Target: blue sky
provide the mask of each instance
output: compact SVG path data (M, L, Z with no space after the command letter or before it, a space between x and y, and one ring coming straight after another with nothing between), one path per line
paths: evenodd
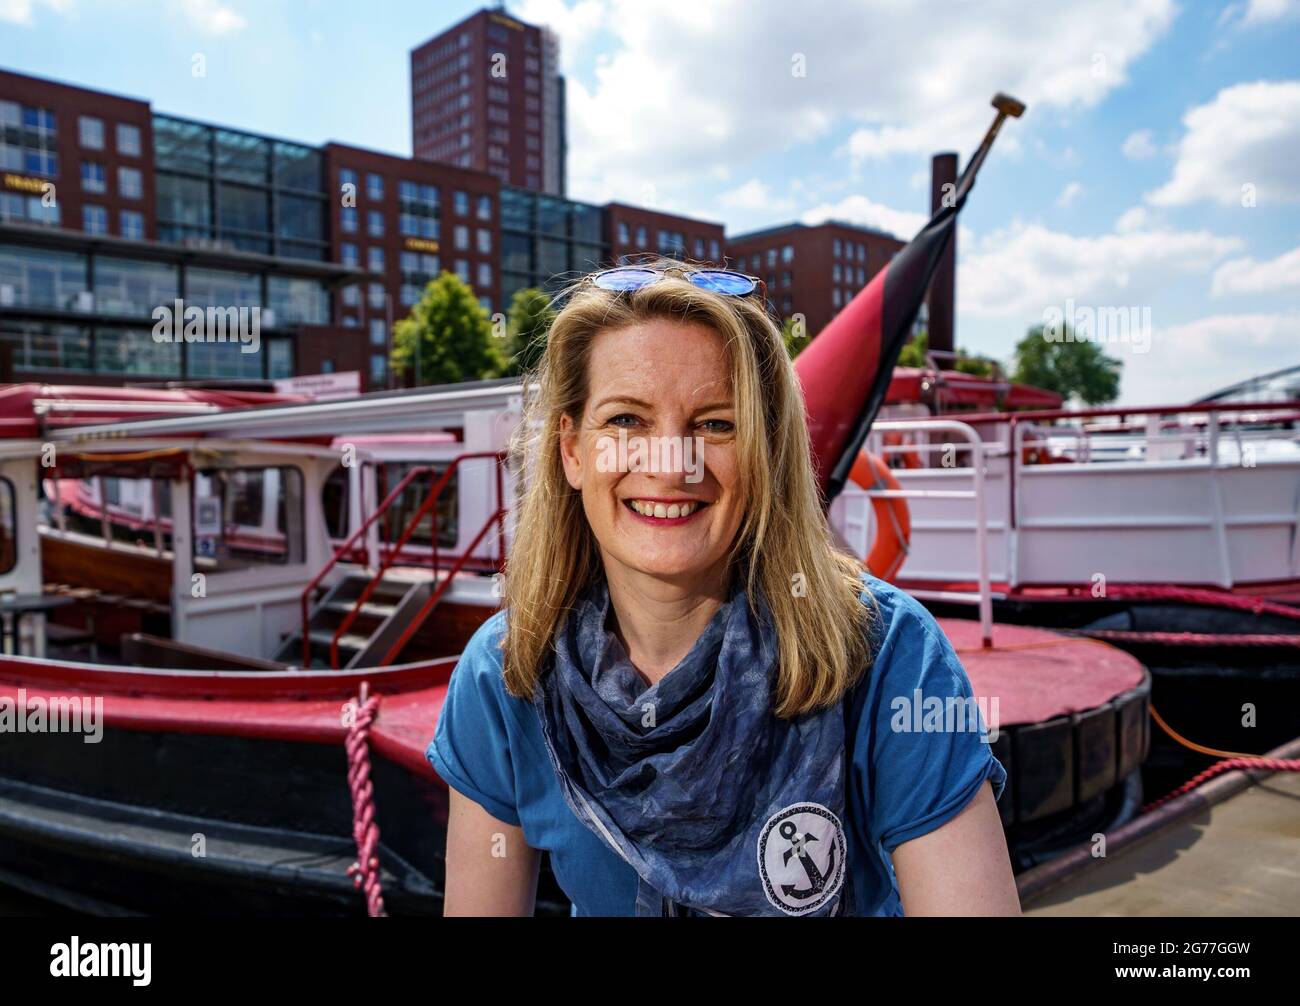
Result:
M795 219L843 218L909 235L927 208L929 154L943 148L968 153L992 116L986 101L998 89L1028 102L1026 118L1008 125L963 215L958 278L958 342L1005 360L1018 337L1053 307L1150 309L1150 336L1106 347L1124 363L1123 402L1179 401L1264 370L1300 363L1300 3L1295 0L1103 0L1058 4L967 2L717 0L688 6L635 0L519 0L510 12L557 30L570 83L570 195L595 201L617 198L720 220L732 233ZM148 99L157 109L310 142L333 139L409 154L408 51L480 3L205 0L0 0L0 66ZM206 77L190 74L193 54L204 54Z

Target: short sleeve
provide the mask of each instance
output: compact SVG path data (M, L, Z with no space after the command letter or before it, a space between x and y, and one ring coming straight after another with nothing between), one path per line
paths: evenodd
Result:
M504 613L497 613L475 632L453 671L431 743L425 754L440 777L452 788L477 803L496 819L515 826L520 825L509 739L509 696L505 690L499 641L504 630Z
M889 614L870 675L868 693L857 726L854 765L869 817L869 836L888 853L908 841L934 830L961 813L988 779L997 800L1006 784L1006 770L991 752L987 731L987 703L974 697L969 678L943 632L928 611L910 597L883 585L881 609Z

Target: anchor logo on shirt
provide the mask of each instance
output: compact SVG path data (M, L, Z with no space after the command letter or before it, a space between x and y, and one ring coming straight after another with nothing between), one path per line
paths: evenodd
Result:
M831 845L829 861L824 872L817 865L808 847L811 843L820 841L818 836L810 832L800 835L797 827L792 820L788 820L779 827L779 833L791 846L783 852L783 863L788 866L792 857L797 857L809 883L807 887L801 888L794 884L781 884L781 891L785 896L803 900L819 894L824 890L830 877L834 872L836 860L836 848Z
M783 913L790 915L807 915L829 905L843 887L846 869L846 842L844 829L837 815L821 804L808 802L789 805L772 815L759 831L757 854L760 877L767 900Z

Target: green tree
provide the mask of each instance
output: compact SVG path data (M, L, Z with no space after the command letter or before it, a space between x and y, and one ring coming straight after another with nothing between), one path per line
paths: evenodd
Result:
M502 376L517 376L535 369L545 351L549 329L557 314L551 305L551 299L544 291L534 288L523 288L514 294L508 313L505 351L506 363Z
M1075 397L1088 405L1101 405L1115 400L1118 396L1122 361L1106 356L1095 342L1075 341L1067 325L1058 341L1045 338L1044 326L1040 324L1029 329L1028 334L1015 346L1015 367L1012 380L1056 392L1066 399Z
M492 335L492 326L487 310L477 301L471 288L452 273L444 272L430 282L408 316L395 323L391 362L394 373L404 377L409 374L411 386L471 381L497 375L504 367L503 355Z
M782 324L782 335L788 355L793 359L804 349L811 340L811 336L808 334L806 321L802 315L796 315L784 320Z
M924 368L929 367L928 356L928 331L923 330L906 343L900 353L897 366ZM996 362L972 354L964 348L958 347L956 360L952 363L953 369L965 373L988 378L995 376Z
M923 331L918 333L903 346L897 362L898 366L918 368L927 368L928 338L928 331Z

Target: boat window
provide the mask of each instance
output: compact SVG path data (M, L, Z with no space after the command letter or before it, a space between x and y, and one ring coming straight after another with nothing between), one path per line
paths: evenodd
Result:
M332 539L346 539L349 533L348 520L349 471L340 464L334 468L322 487L322 507L328 534Z
M445 465L435 467L431 482L429 475L422 475L412 480L380 521L382 538L389 543L395 543L425 500L430 487L440 479L445 471ZM435 507L437 522L437 544L440 549L454 548L458 542L459 469L452 475L441 492ZM389 463L380 466L378 472L378 498L383 499L396 486L414 465L410 463ZM408 541L406 548L413 546L428 548L431 543L433 527L430 515L426 513L419 522Z
M0 477L0 573L6 573L14 568L17 552L15 538L16 531L15 494L13 484L6 478Z
M269 564L282 565L304 562L303 505L303 480L301 471L291 466L261 468L211 469L200 471L196 479L194 499L194 552L197 570L226 571Z

